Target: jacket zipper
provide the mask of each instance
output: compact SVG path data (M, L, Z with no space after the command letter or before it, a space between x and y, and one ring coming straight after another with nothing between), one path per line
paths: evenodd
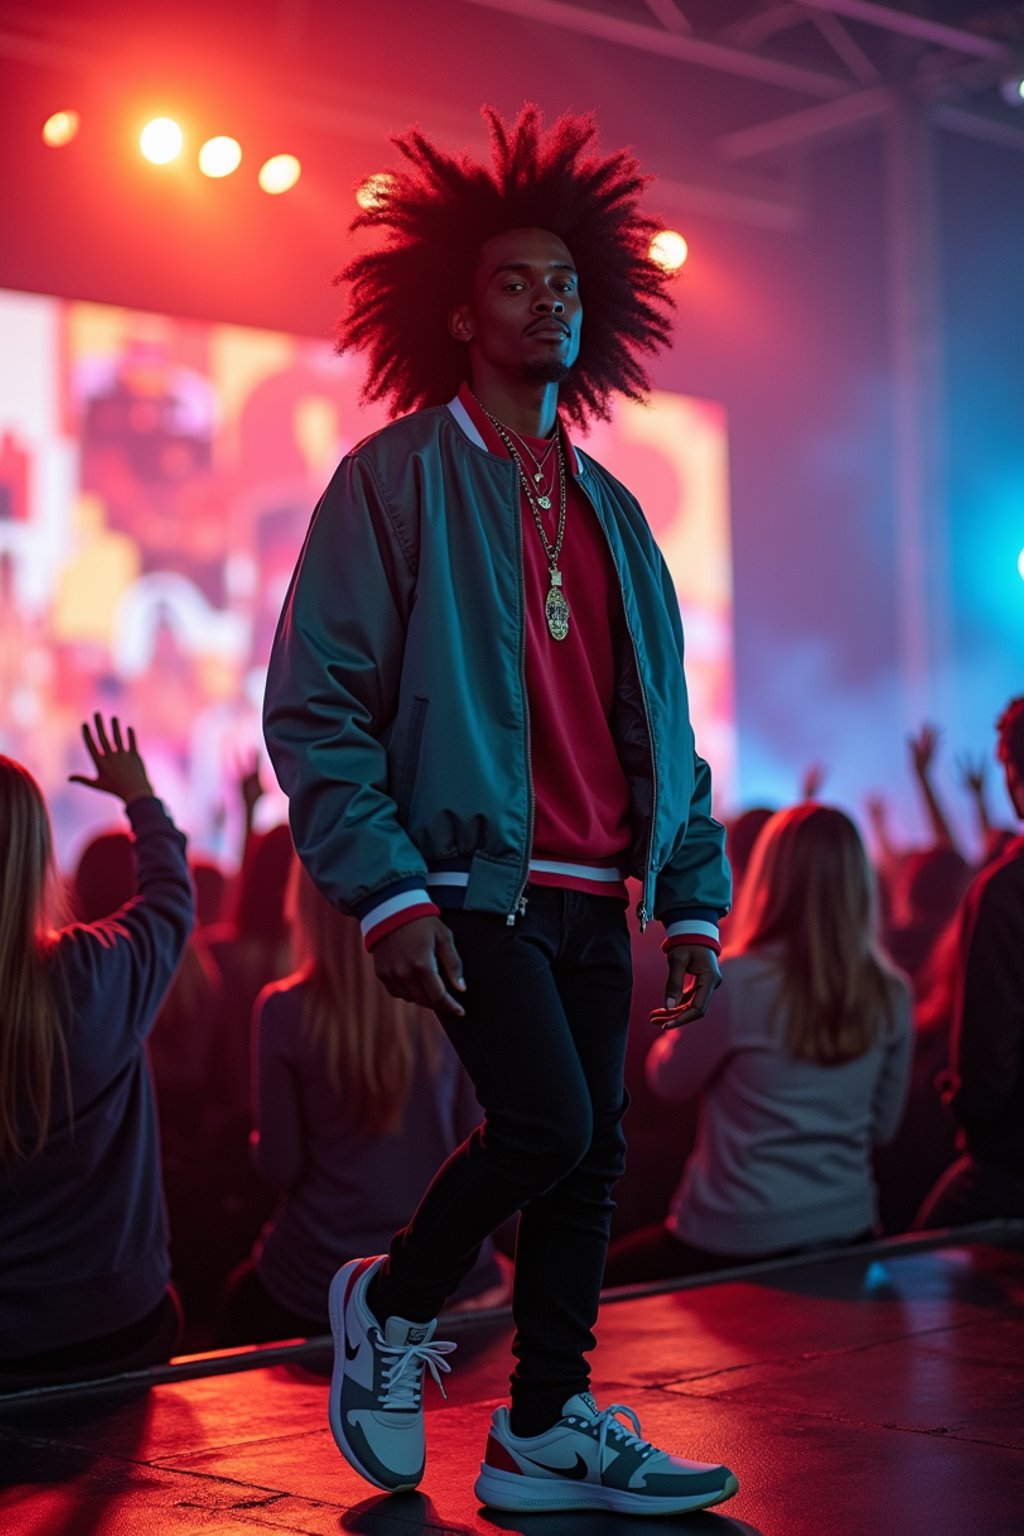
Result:
M506 926L513 927L518 917L525 914L527 903L525 893L528 882L535 821L535 795L532 771L532 752L530 718L525 673L526 645L526 605L527 601L521 502L517 496L515 522L517 559L520 578L521 605L520 622L519 675L524 712L526 773L529 793L527 835L522 878L512 909L507 915Z
M650 876L654 831L657 815L658 792L657 771L654 750L654 741L649 707L636 642L628 615L621 575L609 537L592 496L578 478L576 483L593 507L598 525L605 539L618 584L623 607L623 616L632 649L647 729L652 785L652 804L647 839L641 899L637 906L636 911L641 933L645 931L650 915L647 906L647 894Z

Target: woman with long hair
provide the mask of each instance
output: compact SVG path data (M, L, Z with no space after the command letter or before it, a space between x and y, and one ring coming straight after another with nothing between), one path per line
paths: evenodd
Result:
M0 755L0 1090L0 1390L113 1372L170 1358L180 1333L180 1311L171 1288L153 1101L144 1044L187 942L193 919L193 899L182 837L153 793L130 727L124 741L116 717L108 734L102 717L95 715L95 735L87 723L82 733L97 776L71 779L122 800L135 837L139 893L103 921L69 924L59 900L48 813L39 785L23 765Z
M465 1074L431 1012L392 997L379 984L356 921L339 913L321 894L302 866L295 862L287 899L297 964L296 973L265 989L256 1004L254 1026L258 1073L253 1155L257 1170L281 1196L253 1254L230 1279L221 1344L328 1333L327 1296L332 1275L351 1257L384 1246L391 1231L409 1219L432 1171L480 1121L482 1113ZM455 1303L494 1304L507 1299L507 1286L488 1240Z
M605 1278L609 1285L686 1273L870 1238L879 1220L870 1151L895 1136L903 1112L911 1058L910 994L905 980L884 957L876 942L874 878L860 835L851 820L839 810L809 801L773 815L757 840L734 920L714 1016L661 1036L647 1058L648 1083L659 1096L669 1100L702 1099L697 1137L664 1225L628 1236L615 1245Z
M285 912L285 894L295 853L287 825L278 825L261 834L254 833L247 839L231 920L214 926L206 936L209 954L221 978L225 1002L214 1044L212 1070L215 1098L210 1113L221 1125L221 1140L228 1150L240 1149L240 1157L246 1157L252 1065L250 1055L252 1011L256 1000L265 986L286 976L291 969L291 952Z

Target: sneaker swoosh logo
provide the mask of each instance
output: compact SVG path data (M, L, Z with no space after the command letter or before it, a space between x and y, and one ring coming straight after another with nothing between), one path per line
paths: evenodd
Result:
M587 1477L589 1469L586 1460L577 1452L574 1467L558 1466L550 1466L530 1457L522 1457L539 1468L548 1472L573 1480L580 1480Z
M360 1345L353 1346L350 1341L346 1329L344 1342L345 1346L345 1355L347 1360L352 1361L359 1355Z

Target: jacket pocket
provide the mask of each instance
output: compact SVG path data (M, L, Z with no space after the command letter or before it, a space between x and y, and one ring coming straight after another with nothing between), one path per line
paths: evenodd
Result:
M407 821L419 764L425 720L429 702L426 697L414 696L410 712L407 737L396 797L399 823L404 827Z

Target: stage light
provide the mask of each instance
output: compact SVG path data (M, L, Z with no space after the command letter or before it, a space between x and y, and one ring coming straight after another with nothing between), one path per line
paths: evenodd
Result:
M1019 574L1022 580L1024 580L1024 548L1022 548L1018 557L1017 566Z
M237 140L228 136L219 136L206 141L200 148L198 158L199 167L203 174L211 178L222 178L230 175L238 168L242 159L242 150Z
M395 176L385 172L373 174L362 183L355 194L358 205L366 211L374 211L384 207L395 182Z
M79 114L73 110L62 110L51 115L44 124L42 130L42 138L49 147L63 147L72 141L77 134L80 124Z
M268 159L261 167L258 178L260 187L269 194L276 195L286 192L296 184L301 173L300 161L292 154L279 154Z
M183 134L178 124L169 118L160 118L150 121L143 129L139 139L141 153L151 163L160 165L169 163L179 155L183 146Z
M1018 72L1003 79L1000 84L1000 93L1004 101L1009 105L1019 108L1024 106L1024 77Z
M667 272L677 272L685 263L688 256L688 248L686 240L678 232L671 230L662 230L652 240L647 251L650 261Z

